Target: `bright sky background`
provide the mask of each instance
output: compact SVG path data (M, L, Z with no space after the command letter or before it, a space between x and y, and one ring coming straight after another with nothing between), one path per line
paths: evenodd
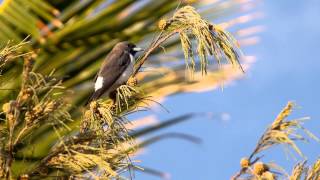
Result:
M156 116L163 120L189 112L212 112L218 114L225 112L231 115L230 121L223 121L216 119L197 118L161 132L184 132L203 138L203 144L199 146L186 142L174 139L166 140L151 146L137 159L142 160L141 165L150 167L170 173L173 180L196 180L229 179L239 168L239 162L242 157L250 155L259 137L289 100L294 100L301 108L296 109L291 118L310 116L311 120L304 125L320 137L320 114L319 110L320 100L319 72L320 66L319 58L320 26L319 22L320 16L320 1L316 0L281 0L283 1L274 0L272 1L264 1L262 9L266 16L260 23L268 27L261 36L262 40L257 46L244 51L256 55L258 59L244 79L236 82L229 86L225 87L223 92L218 89L207 93L179 95L169 99L163 104L171 111L168 115L164 112L158 112ZM263 160L267 162L274 160L291 172L292 167L297 161L286 157L281 147L277 147L268 152ZM319 156L320 144L313 142L307 144L299 144L301 149L312 162ZM159 179L146 174L136 173L136 179L144 180ZM193 103L186 106L186 102Z
M319 43L320 39L320 0L265 0L261 9L266 15L264 19L258 22L268 27L261 35L262 41L257 45L245 50L248 54L253 54L257 56L257 61L243 79L225 87L223 92L219 89L205 93L197 94L185 94L172 97L164 103L165 107L171 111L169 114L163 111L157 112L157 115L162 121L189 112L212 112L216 114L227 113L231 116L229 120L198 118L160 132L179 132L188 133L200 137L204 142L199 146L184 141L173 139L162 141L151 146L137 159L142 160L141 165L157 169L170 173L172 180L223 180L228 179L239 170L239 162L242 157L249 155L255 146L258 139L263 132L289 100L293 100L300 106L291 117L295 118L310 116L311 120L304 125L320 137L320 93L319 77L320 61L318 53L320 49ZM291 158L288 159L280 147L267 151L264 161L268 162L273 160L280 165L291 171L293 165L297 162ZM312 162L320 155L320 144L313 142L307 144L299 144L301 149ZM159 178L141 173L136 173L136 179L143 180L150 180ZM186 106L186 101L193 102Z

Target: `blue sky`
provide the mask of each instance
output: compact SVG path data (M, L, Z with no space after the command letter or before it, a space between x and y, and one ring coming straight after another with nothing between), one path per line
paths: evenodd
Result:
M320 38L320 0L270 0L264 1L262 8L266 16L260 23L267 27L266 31L261 35L262 40L260 44L244 51L250 54L255 54L258 59L249 72L247 72L245 78L229 86L225 87L223 91L217 90L199 94L186 94L174 96L167 100L164 104L171 112L169 114L162 111L156 114L162 120L190 112L212 112L217 115L226 112L232 117L229 121L222 121L218 119L198 118L160 132L179 132L188 133L200 137L204 142L200 145L195 145L175 139L163 141L149 147L144 154L136 158L142 161L140 165L154 168L171 174L171 178L175 180L196 180L229 179L239 168L239 162L242 157L247 156L253 149L259 137L265 129L273 120L278 113L289 100L293 100L300 106L291 117L295 118L310 116L311 120L304 125L320 137L320 114L319 110L320 100L319 70L320 66L320 60L318 55ZM264 161L268 162L273 160L291 172L292 167L297 161L286 157L281 148L277 147L267 152ZM302 151L312 162L319 156L320 145L311 141L309 144L299 144ZM144 180L159 179L142 173L136 173L136 179ZM193 104L185 105L186 99Z
M239 168L239 162L242 157L247 156L253 149L259 137L289 100L295 101L299 106L290 117L295 118L310 116L311 120L306 122L305 126L320 137L320 114L319 110L320 100L319 71L320 65L318 53L320 49L320 26L319 22L320 14L320 1L314 0L305 1L301 0L290 0L274 1L264 1L262 9L267 16L259 22L267 27L266 31L261 34L262 41L256 46L244 51L255 54L258 59L244 79L224 88L224 91L217 90L199 94L186 94L173 96L163 104L172 112L168 114L161 112L156 114L162 120L188 112L212 112L218 114L226 111L232 118L226 122L216 119L198 118L163 131L161 132L185 132L203 138L203 144L199 146L173 139L164 141L150 146L144 154L137 159L142 160L141 165L155 168L170 173L172 179L195 180L229 179ZM276 147L267 152L263 161L268 162L273 160L290 172L293 166L297 161L285 155L281 147ZM306 156L313 162L319 155L320 147L318 143L310 142L299 146ZM158 178L136 172L136 179L149 180ZM186 99L193 104L185 105Z

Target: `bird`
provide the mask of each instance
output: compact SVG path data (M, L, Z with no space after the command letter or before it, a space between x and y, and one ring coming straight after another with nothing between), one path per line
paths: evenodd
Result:
M128 41L124 41L116 44L107 56L102 64L100 69L97 74L94 80L95 81L94 86L94 91L87 101L85 105L89 104L92 101L99 99L102 95L106 95L113 99L114 93L117 88L122 85L126 83L134 71L135 58L134 57L136 53L143 50L143 49Z

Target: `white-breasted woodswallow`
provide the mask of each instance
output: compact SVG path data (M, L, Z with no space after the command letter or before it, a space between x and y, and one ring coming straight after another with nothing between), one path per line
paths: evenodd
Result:
M113 96L114 91L120 86L126 83L134 71L134 66L135 62L134 55L138 52L143 50L132 43L125 41L117 43L105 59L98 73L95 78L94 92L88 100L86 104L90 103L90 102L99 98L104 94L109 96Z

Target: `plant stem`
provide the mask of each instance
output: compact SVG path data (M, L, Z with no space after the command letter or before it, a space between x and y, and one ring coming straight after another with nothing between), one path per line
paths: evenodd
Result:
M158 48L161 44L174 35L180 31L176 30L166 35L162 36L162 32L155 41L151 43L150 47L148 49L139 61L137 62L135 72L134 70L133 77L137 76L136 75L139 71L142 66L153 51Z

